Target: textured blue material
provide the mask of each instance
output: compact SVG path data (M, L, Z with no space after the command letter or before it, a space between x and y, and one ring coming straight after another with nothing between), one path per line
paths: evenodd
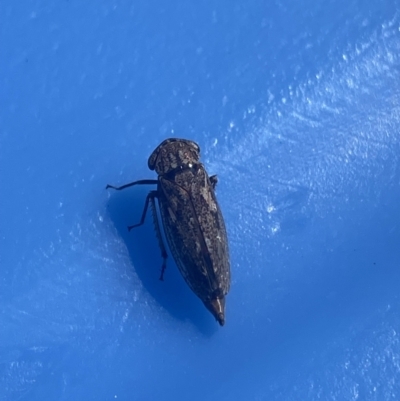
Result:
M249 401L346 400L400 400L400 2L395 0L260 1L60 0L0 1L0 335L0 400L138 400ZM166 137L186 137L199 142L208 172L219 176L217 193L226 221L230 242L233 282L227 301L226 327L221 328L187 287L170 257L164 283L158 281L161 257L150 217L142 227L128 233L125 226L139 221L148 188L132 188L115 194L104 189L107 183L116 185L156 176L146 168L151 151Z

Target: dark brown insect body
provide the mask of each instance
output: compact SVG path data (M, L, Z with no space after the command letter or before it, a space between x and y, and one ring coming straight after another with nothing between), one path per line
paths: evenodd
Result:
M164 141L155 149L149 158L148 165L151 170L155 170L158 175L158 180L141 180L119 187L106 186L117 189L122 189L135 184L157 184L157 190L152 191L148 194L140 223L129 227L129 229L143 224L149 203L151 203L156 230L164 260L161 275L162 280L167 255L160 232L154 201L157 197L166 238L177 265L186 282L193 291L203 302L221 325L225 323L225 297L229 290L230 284L230 268L227 236L224 221L214 191L217 181L216 175L209 177L203 165L200 161L200 148L195 142L188 140L171 138Z

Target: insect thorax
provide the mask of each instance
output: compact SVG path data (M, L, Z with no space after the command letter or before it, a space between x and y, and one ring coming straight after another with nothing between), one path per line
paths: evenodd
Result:
M148 165L151 170L155 170L158 175L164 175L180 169L190 168L199 162L200 154L200 148L196 143L188 140L178 139L167 139L158 146L149 158Z

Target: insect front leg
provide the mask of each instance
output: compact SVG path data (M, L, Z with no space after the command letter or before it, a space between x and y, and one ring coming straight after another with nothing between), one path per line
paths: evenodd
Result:
M157 197L158 191L151 191L146 198L145 204L141 218L139 223L128 227L129 232L133 228L143 225L145 220L149 204L150 203L152 211L155 230L161 251L161 255L163 260L161 271L160 280L163 281L163 277L166 266L166 262L168 255L164 244L162 239L161 232L155 205L155 200L153 200Z
M136 185L142 185L157 184L158 182L157 180L151 179L146 179L144 180L140 180L136 181L123 185L119 187L116 187L108 184L106 187L106 189L107 189L111 188L116 190L120 190Z

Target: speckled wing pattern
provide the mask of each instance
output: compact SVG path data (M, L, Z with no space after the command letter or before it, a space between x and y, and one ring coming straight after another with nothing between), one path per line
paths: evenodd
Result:
M230 286L230 269L228 243L225 225L209 176L201 163L196 163L185 167L159 178L158 190L160 211L163 222L164 231L172 253L178 267L189 286L203 301L227 294Z

